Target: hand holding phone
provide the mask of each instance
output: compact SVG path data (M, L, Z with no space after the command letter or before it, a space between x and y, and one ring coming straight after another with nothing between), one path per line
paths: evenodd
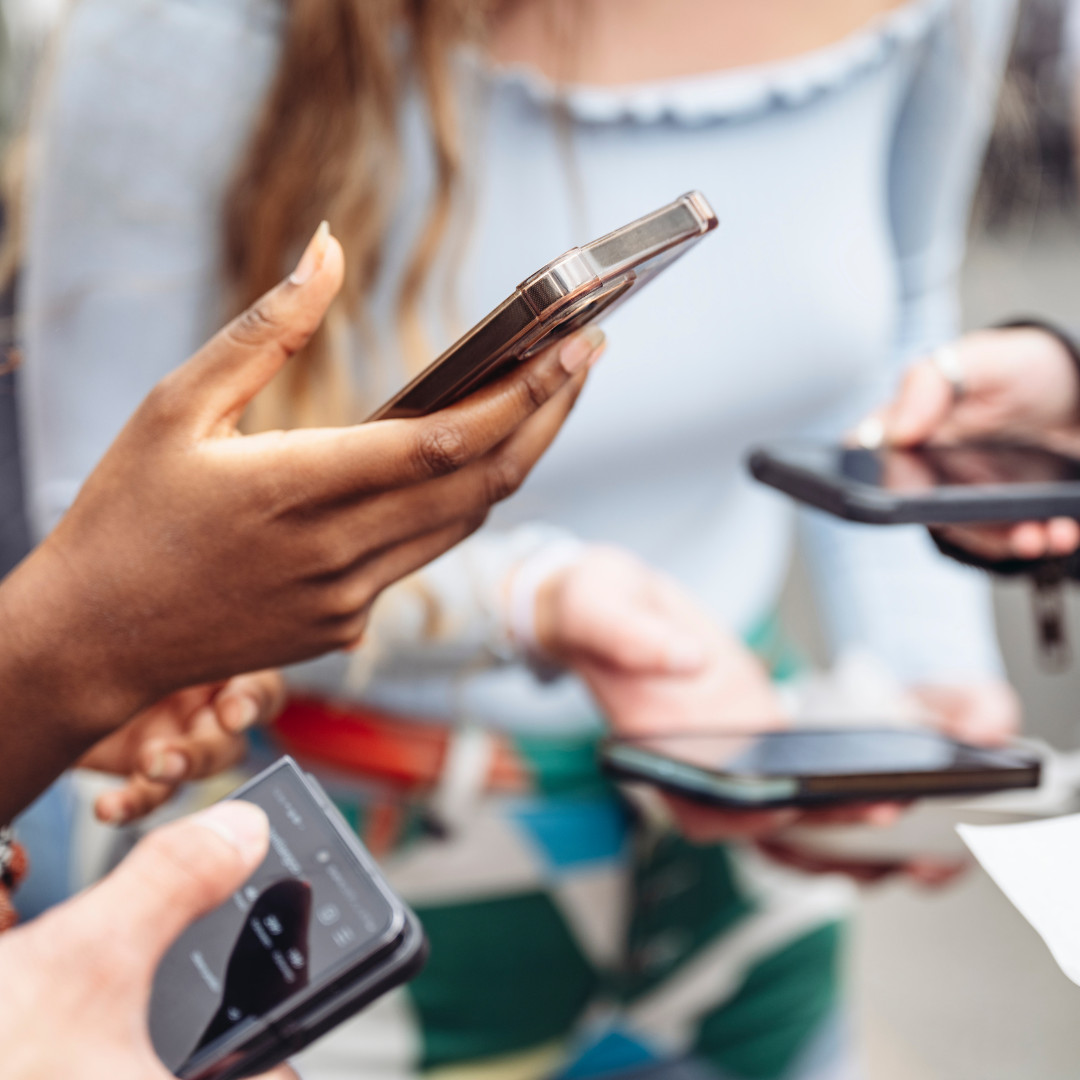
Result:
M1013 522L1064 515L1080 517L1080 459L1031 443L987 441L959 444L872 448L799 442L774 443L753 449L748 465L755 478L807 504L846 519L871 524L922 524L935 526Z
M719 735L699 732L610 740L603 749L602 764L616 777L650 783L704 805L744 811L842 807L884 800L903 801L1038 787L1041 769L1039 758L1013 747L978 747L961 743L931 731L919 729L837 727L735 732Z
M874 445L908 448L931 442L960 443L993 439L1047 440L1056 448L1073 453L1080 449L1080 372L1075 358L1057 335L1034 325L971 332L946 349L950 365L943 367L938 353L911 366L894 399L866 420L857 430ZM1043 520L982 524L975 528L951 528L949 538L985 560L1030 559L1070 554L1080 546L1080 524L1070 515ZM951 371L954 384L945 376Z
M341 247L320 231L309 250L320 260L308 277L283 281L152 390L95 469L56 528L3 582L3 676L9 712L36 720L0 731L0 754L10 767L0 793L0 820L10 820L81 754L138 712L179 689L304 660L356 643L379 592L456 545L478 527L491 505L514 492L558 432L583 385L596 348L581 336L568 337L439 415L391 423L241 435L237 427L244 408L317 329L343 278Z
M234 801L153 831L104 881L28 924L0 936L0 1039L4 1047L4 1080L36 1080L44 1076L78 1080L172 1080L172 1075L154 1052L147 1031L147 1009L152 977L159 960L181 932L239 888L265 857L269 841L266 816L255 807ZM262 1080L297 1080L291 1069L280 1067Z
M616 548L587 548L575 563L559 573L537 615L537 643L582 679L613 731L624 738L664 737L665 732L698 732L705 739L737 730L768 731L787 727L784 707L762 662L734 635L717 624L678 583ZM889 802L808 811L789 808L730 808L693 802L680 792L638 791L633 792L692 842L707 843L765 837L797 822L890 824L901 810Z
M270 824L270 851L262 862L225 902L186 930L163 958L157 972L150 1007L150 1036L160 1059L182 1080L223 1080L250 1075L280 1063L384 993L417 974L426 956L426 942L416 917L390 889L378 868L314 779L302 772L291 758L283 758L234 793L233 798L253 803L265 812Z

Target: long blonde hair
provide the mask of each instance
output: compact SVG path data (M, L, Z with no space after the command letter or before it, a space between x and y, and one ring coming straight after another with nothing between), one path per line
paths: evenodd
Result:
M228 193L225 210L225 272L234 308L241 309L282 278L321 219L327 219L345 248L348 266L344 288L322 331L259 398L248 417L250 427L263 428L356 420L359 406L339 336L347 325L362 323L365 302L379 274L387 225L394 206L399 163L398 128L400 98L411 79L417 82L429 116L436 183L426 221L405 270L398 297L398 327L405 340L416 340L421 292L449 225L461 171L462 146L452 78L454 49L481 36L490 0L288 0L287 22L279 66L248 150Z

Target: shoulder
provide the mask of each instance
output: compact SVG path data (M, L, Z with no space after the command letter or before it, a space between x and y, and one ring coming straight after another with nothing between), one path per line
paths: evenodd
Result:
M82 0L71 9L60 35L57 62L59 70L93 70L100 78L108 72L119 79L137 74L151 83L180 82L196 85L202 75L216 68L229 71L238 82L243 82L260 50L277 51L285 15L283 0Z
M956 82L973 88L979 85L994 91L1012 41L1017 18L1019 0L925 0L935 12L932 33L927 37L922 73L933 72L936 66L941 76L951 75Z
M281 44L283 0L82 0L73 6L57 43L31 126L27 215L28 303L54 302L125 282L171 281L211 261L217 249L221 206L229 182L246 147L276 67Z
M283 9L280 0L81 0L73 9L60 35L36 125L44 141L121 170L134 154L147 161L160 154L173 166L192 155L209 154L213 161L249 126L273 75L280 46Z

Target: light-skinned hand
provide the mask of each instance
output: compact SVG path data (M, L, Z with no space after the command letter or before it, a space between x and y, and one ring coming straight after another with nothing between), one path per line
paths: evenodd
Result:
M1080 430L1080 374L1066 349L1053 335L1033 327L979 331L966 335L953 345L965 392L957 401L952 386L931 359L919 361L907 372L893 401L862 423L858 430L873 444L905 448L927 443L955 443L985 439L1035 440L1076 452ZM1080 525L1073 519L1061 518L1043 522L940 528L940 534L978 557L994 561L1068 555L1080 548Z
M712 734L723 735L754 734L789 726L785 711L762 663L733 635L722 629L699 607L680 584L621 549L597 545L546 582L537 593L536 638L542 650L582 678L616 734L631 736ZM763 837L795 824L864 823L886 825L895 821L902 809L891 802L821 811L786 810L726 811L679 798L663 796L681 833L698 843Z
M251 728L271 723L284 707L286 692L282 676L274 670L237 677L223 684L212 684L180 691L148 708L89 751L77 766L126 778L123 787L98 795L94 809L98 819L108 824L125 825L152 812L165 803L183 783L205 779L229 769L244 758L248 745L245 733Z
M148 1030L148 1007L155 970L167 950L188 926L226 900L257 868L268 850L269 828L261 809L241 802L226 802L149 834L111 875L77 897L0 938L0 1040L5 1080L42 1080L61 1076L68 1080L169 1080L171 1075L154 1053ZM295 1080L295 1074L285 1066L265 1075L264 1080Z

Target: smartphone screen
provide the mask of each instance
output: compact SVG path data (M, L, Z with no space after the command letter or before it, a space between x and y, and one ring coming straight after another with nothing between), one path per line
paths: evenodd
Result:
M161 1061L175 1073L193 1056L260 1026L261 1019L280 1005L354 967L383 948L397 918L389 899L340 836L293 762L285 761L237 795L262 807L270 819L271 843L267 858L249 881L223 905L188 928L165 957L156 975L150 1010L150 1036Z
M936 488L978 485L1054 484L1080 481L1080 461L1040 447L1012 444L970 444L950 446L928 446L904 450L894 449L869 450L845 448L828 451L834 458L833 471L843 478L901 494L925 492Z

